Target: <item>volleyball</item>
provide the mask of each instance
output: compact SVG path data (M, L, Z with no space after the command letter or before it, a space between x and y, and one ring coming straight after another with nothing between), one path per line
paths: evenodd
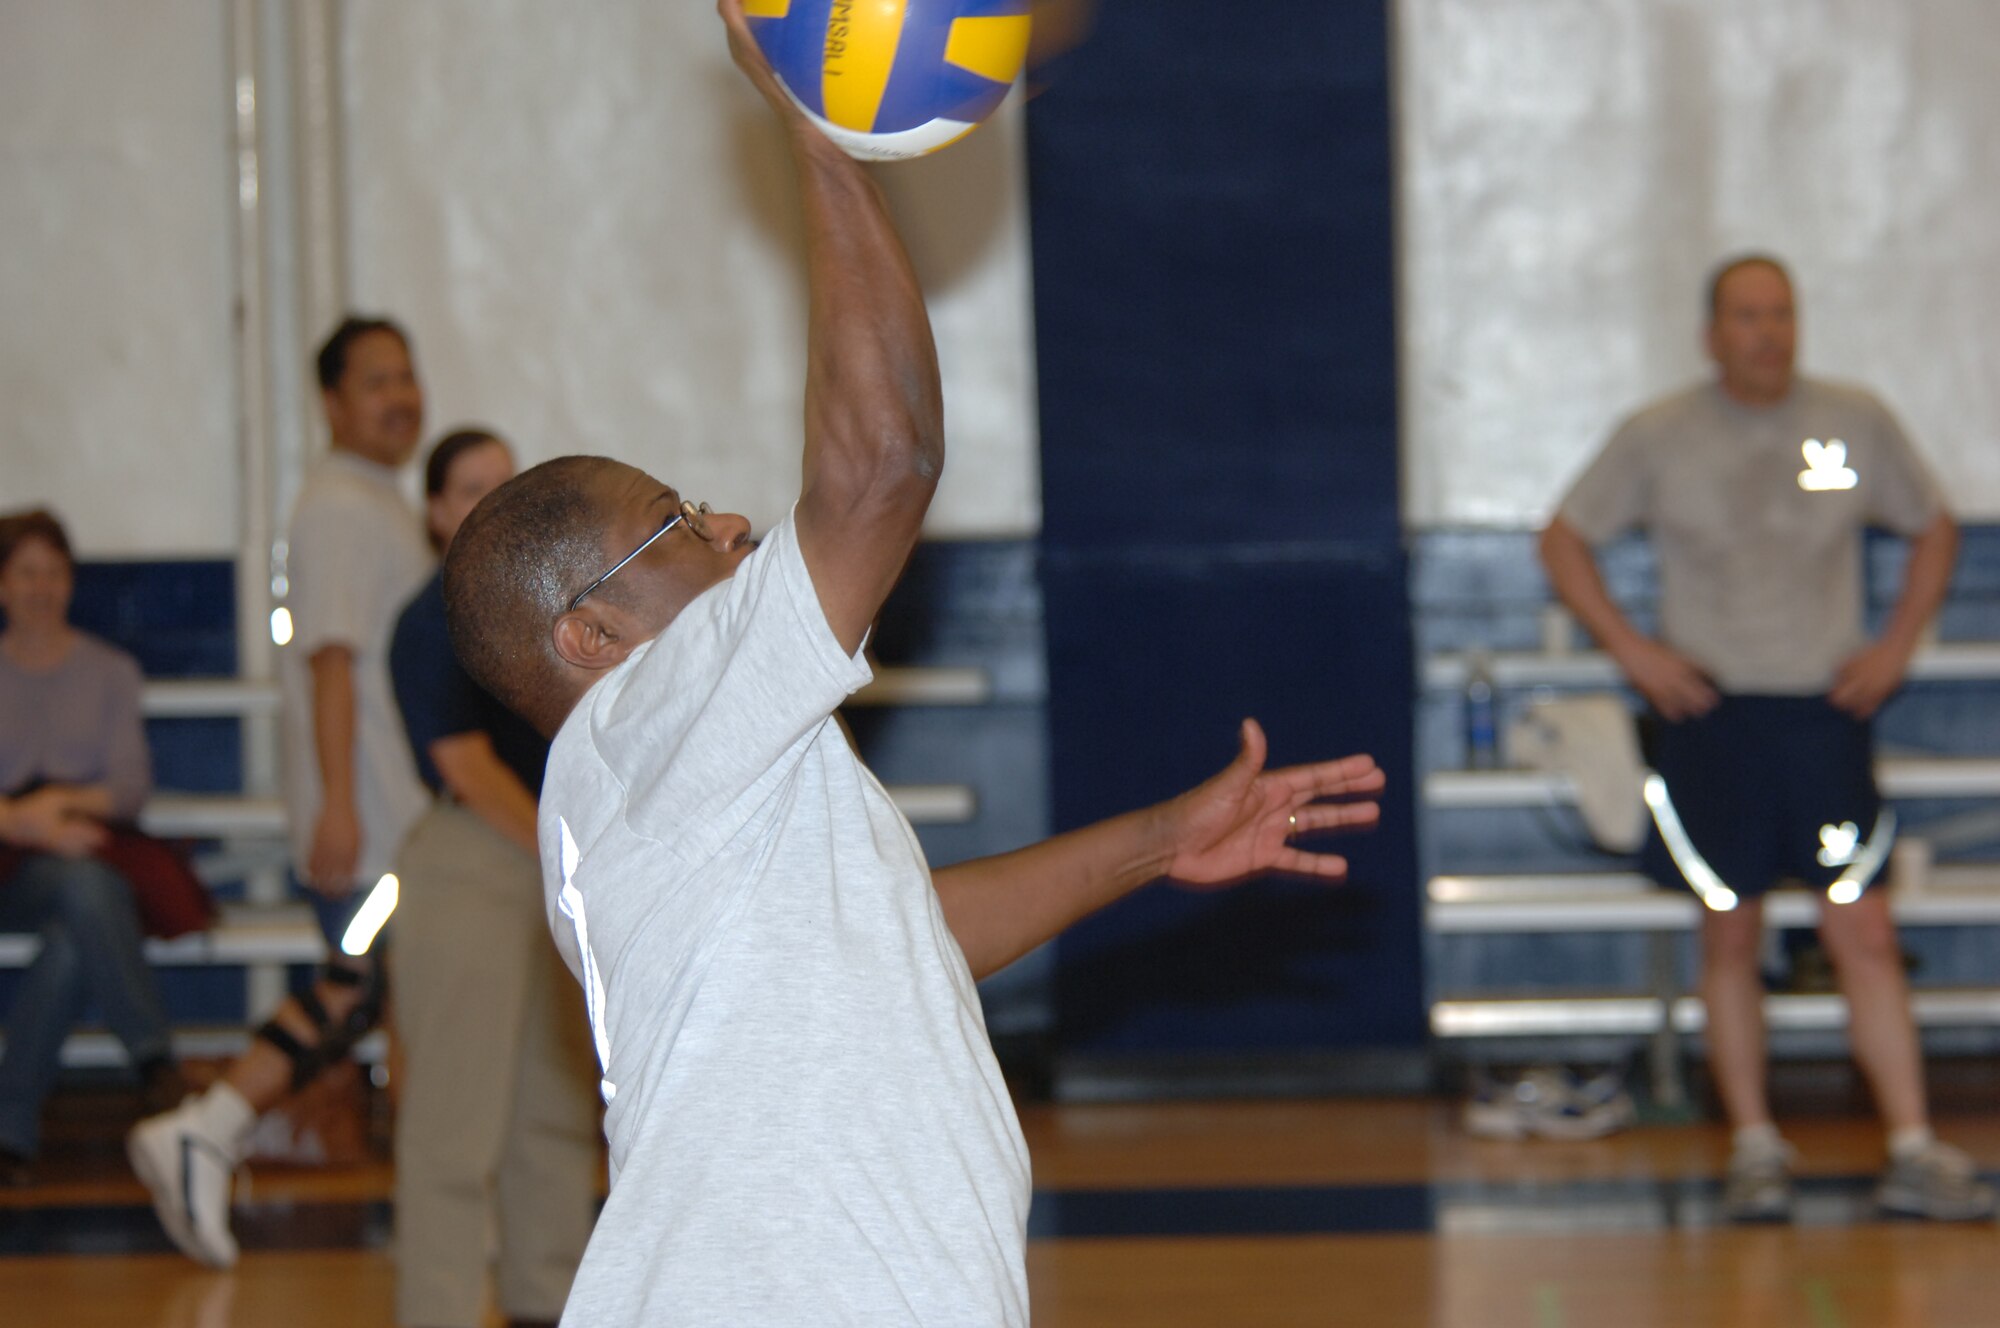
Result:
M1024 67L1031 29L1030 0L744 0L749 28L790 96L838 146L857 159L882 161L913 158L933 152L969 134L999 106Z

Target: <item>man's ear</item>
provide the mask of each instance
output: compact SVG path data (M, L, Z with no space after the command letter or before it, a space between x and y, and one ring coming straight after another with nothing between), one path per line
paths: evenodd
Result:
M552 644L558 656L572 666L587 672L606 671L622 663L637 643L616 620L617 615L603 613L603 606L593 601L558 616L552 630Z

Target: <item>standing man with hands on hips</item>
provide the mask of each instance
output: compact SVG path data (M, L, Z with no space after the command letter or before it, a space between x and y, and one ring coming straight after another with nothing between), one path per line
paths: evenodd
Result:
M1711 279L1707 346L1717 377L1653 403L1623 424L1571 489L1541 537L1541 556L1556 593L1596 638L1661 720L1646 799L1655 819L1645 866L1661 884L1692 889L1701 899L1702 975L1710 1066L1734 1135L1723 1204L1734 1220L1781 1220L1790 1216L1792 1149L1777 1132L1767 1100L1763 992L1759 973L1764 893L1785 877L1822 890L1819 928L1848 1003L1850 1040L1887 1130L1889 1161L1875 1195L1884 1211L1947 1221L1988 1216L1995 1198L1963 1153L1937 1141L1930 1128L1920 1053L1901 954L1881 877L1896 826L1874 783L1871 717L1902 683L1924 627L1944 599L1959 538L1936 485L1886 407L1864 390L1795 374L1795 292L1783 265L1759 254L1725 263ZM1634 527L1649 533L1660 564L1660 636L1641 634L1607 594L1592 548ZM1910 540L1904 588L1880 636L1868 640L1862 624L1862 532L1879 525Z
M342 952L348 923L384 874L430 797L418 778L390 684L386 653L395 618L435 565L422 525L398 486L398 473L417 450L424 401L407 334L387 319L349 317L327 338L316 360L332 448L308 473L288 526L287 600L295 635L280 653L287 811L294 837L294 865L310 892L333 958L303 994L287 999L218 1082L174 1111L139 1123L128 1138L128 1156L151 1191L163 1226L181 1250L206 1265L228 1268L239 1253L229 1225L231 1176L245 1155L258 1116L340 1060L379 1018L384 988L378 954Z

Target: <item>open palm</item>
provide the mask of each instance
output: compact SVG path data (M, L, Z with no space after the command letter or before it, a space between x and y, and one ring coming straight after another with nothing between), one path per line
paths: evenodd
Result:
M1295 836L1367 827L1379 820L1379 807L1372 797L1383 789L1386 778L1370 756L1362 755L1268 771L1263 768L1269 750L1264 732L1253 718L1242 722L1240 752L1226 769L1176 800L1180 826L1168 876L1184 884L1209 887L1227 886L1271 870L1337 880L1345 877L1348 865L1343 856L1301 850L1293 844Z

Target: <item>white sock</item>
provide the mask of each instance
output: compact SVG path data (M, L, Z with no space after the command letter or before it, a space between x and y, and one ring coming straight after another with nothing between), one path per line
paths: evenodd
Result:
M1888 1150L1891 1157L1897 1160L1906 1160L1924 1152L1935 1143L1934 1133L1929 1125L1921 1125L1892 1130L1888 1136Z
M218 1081L199 1097L190 1099L187 1108L205 1135L224 1149L233 1161L241 1161L258 1117L257 1111L240 1093L225 1081Z
M1767 1155L1782 1154L1787 1146L1774 1123L1767 1121L1759 1124L1738 1128L1733 1135L1733 1148L1736 1153L1750 1155Z

